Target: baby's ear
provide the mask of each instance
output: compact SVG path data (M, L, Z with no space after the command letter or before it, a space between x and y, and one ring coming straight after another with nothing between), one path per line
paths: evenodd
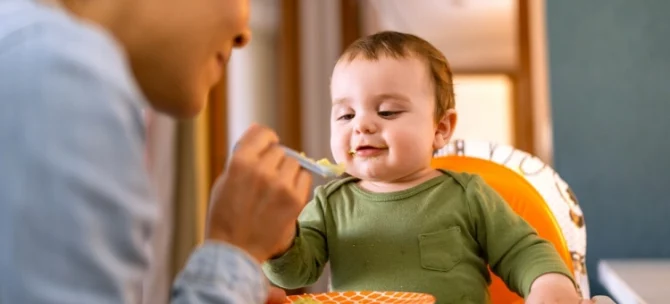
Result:
M449 109L437 123L436 128L433 145L433 150L439 150L447 144L451 138L457 122L457 114L455 109Z

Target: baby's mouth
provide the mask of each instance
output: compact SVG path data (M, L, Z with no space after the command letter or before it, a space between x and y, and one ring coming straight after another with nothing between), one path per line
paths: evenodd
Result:
M353 156L366 157L370 157L377 156L382 153L389 149L385 146L379 146L363 145L357 147L349 152L349 154Z

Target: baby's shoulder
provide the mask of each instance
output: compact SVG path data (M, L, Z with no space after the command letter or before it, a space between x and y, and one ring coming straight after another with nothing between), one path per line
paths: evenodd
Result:
M477 174L470 173L466 172L459 172L448 170L443 170L439 170L451 178L444 181L444 184L454 185L454 184L460 188L464 191L466 191L471 188L480 186L485 183L481 177Z
M333 180L325 184L316 187L314 196L319 199L325 201L332 196L340 192L346 188L354 184L360 180L360 179L350 176L345 176L345 177Z

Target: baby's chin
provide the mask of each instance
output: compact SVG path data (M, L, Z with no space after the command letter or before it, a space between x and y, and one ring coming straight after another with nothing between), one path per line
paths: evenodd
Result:
M361 180L373 182L391 182L392 180L388 178L389 174L386 172L362 172L362 170L358 170L354 168L347 167L346 174Z

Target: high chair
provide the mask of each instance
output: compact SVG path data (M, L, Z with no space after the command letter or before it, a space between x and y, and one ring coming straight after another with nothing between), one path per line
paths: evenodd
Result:
M516 213L520 215L534 227L539 235L553 244L568 267L572 270L584 298L590 298L587 273L585 264L586 238L586 231L582 212L574 195L568 186L551 167L529 154L509 146L479 141L454 140L436 153L432 163L433 167L460 172L468 172L480 175L485 181L503 197ZM492 283L489 289L494 304L515 303L523 303L522 298L508 289L500 278L491 272Z

